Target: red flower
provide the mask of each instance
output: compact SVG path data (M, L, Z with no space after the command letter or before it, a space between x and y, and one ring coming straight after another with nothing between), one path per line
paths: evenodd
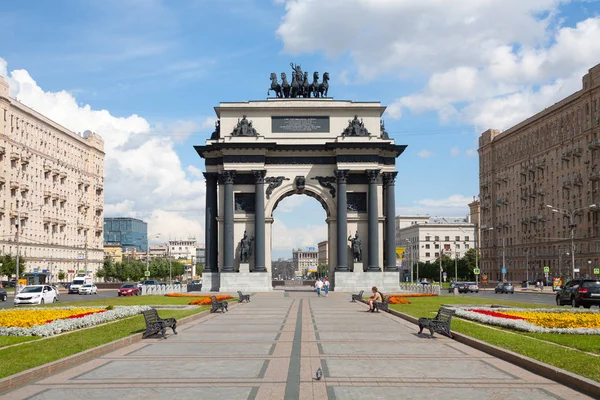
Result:
M526 320L526 318L519 317L505 314L500 312L485 310L471 309L473 310L468 310L470 311L490 316L500 318L518 320Z

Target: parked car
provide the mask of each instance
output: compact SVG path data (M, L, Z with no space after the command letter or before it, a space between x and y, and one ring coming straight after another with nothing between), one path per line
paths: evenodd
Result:
M0 287L0 300L3 301L7 301L8 295L5 289L1 286Z
M140 291L137 286L136 284L126 284L122 285L118 292L118 296L125 296L132 295L130 296L136 295L140 295Z
M477 284L474 282L468 282L467 284L466 282L465 293L473 293L473 292L477 293L479 292L479 288Z
M453 293L454 292L454 288L458 286L464 284L461 282L452 282L449 287L448 290L449 293Z
M14 305L17 306L23 304L38 304L53 303L58 301L58 292L48 285L31 285L23 288L20 293L16 295L14 301Z
M502 294L507 293L514 294L514 288L513 284L505 282L500 282L495 288L495 293L500 293Z
M79 289L79 294L82 295L93 294L97 294L97 288L95 284L88 284L81 286Z
M556 300L557 305L571 304L571 306L577 308L581 306L585 308L589 308L593 305L597 305L600 306L600 280L577 278L569 281L557 291Z

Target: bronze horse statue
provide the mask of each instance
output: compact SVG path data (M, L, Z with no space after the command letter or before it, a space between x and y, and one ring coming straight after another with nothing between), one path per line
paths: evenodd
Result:
M313 76L313 82L309 87L309 98L311 92L315 98L319 98L319 73L314 71Z
M270 74L271 84L270 89L268 89L268 93L267 95L268 97L270 95L270 91L274 91L277 98L281 98L282 96L282 92L281 87L277 81L277 76L274 72Z
M291 91L290 96L291 98L295 98L299 96L300 94L300 85L296 78L296 74L292 74Z
M327 97L329 84L328 85L329 78L330 80L328 72L325 72L323 75L323 82L319 85L319 89L318 90L320 94L321 97Z
M281 73L281 77L282 81L281 88L283 93L283 97L288 98L290 97L290 85L287 80L287 77L285 73Z
M306 98L310 97L310 86L308 76L308 72L304 72L302 87L302 95L305 99Z

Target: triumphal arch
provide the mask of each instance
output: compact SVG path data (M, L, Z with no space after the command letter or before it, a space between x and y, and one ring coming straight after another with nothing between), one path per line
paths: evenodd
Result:
M328 91L311 95L310 83L306 92L275 90L277 97L254 101L220 103L215 109L218 119L215 131L205 145L194 147L206 163L205 252L206 260L203 275L203 291L271 291L271 252L273 213L281 199L298 194L312 196L321 203L327 215L329 251L329 275L335 291L365 290L375 285L388 292L399 289L399 272L396 266L395 237L395 197L396 159L407 146L395 144L388 136L381 118L385 108L378 102L342 101L322 96Z

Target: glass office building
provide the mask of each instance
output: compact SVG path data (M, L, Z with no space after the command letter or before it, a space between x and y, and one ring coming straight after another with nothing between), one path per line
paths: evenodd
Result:
M148 244L147 235L147 222L133 218L118 217L116 218L104 218L104 245L113 245L117 244L122 246L122 252L135 248L137 252L146 252Z

